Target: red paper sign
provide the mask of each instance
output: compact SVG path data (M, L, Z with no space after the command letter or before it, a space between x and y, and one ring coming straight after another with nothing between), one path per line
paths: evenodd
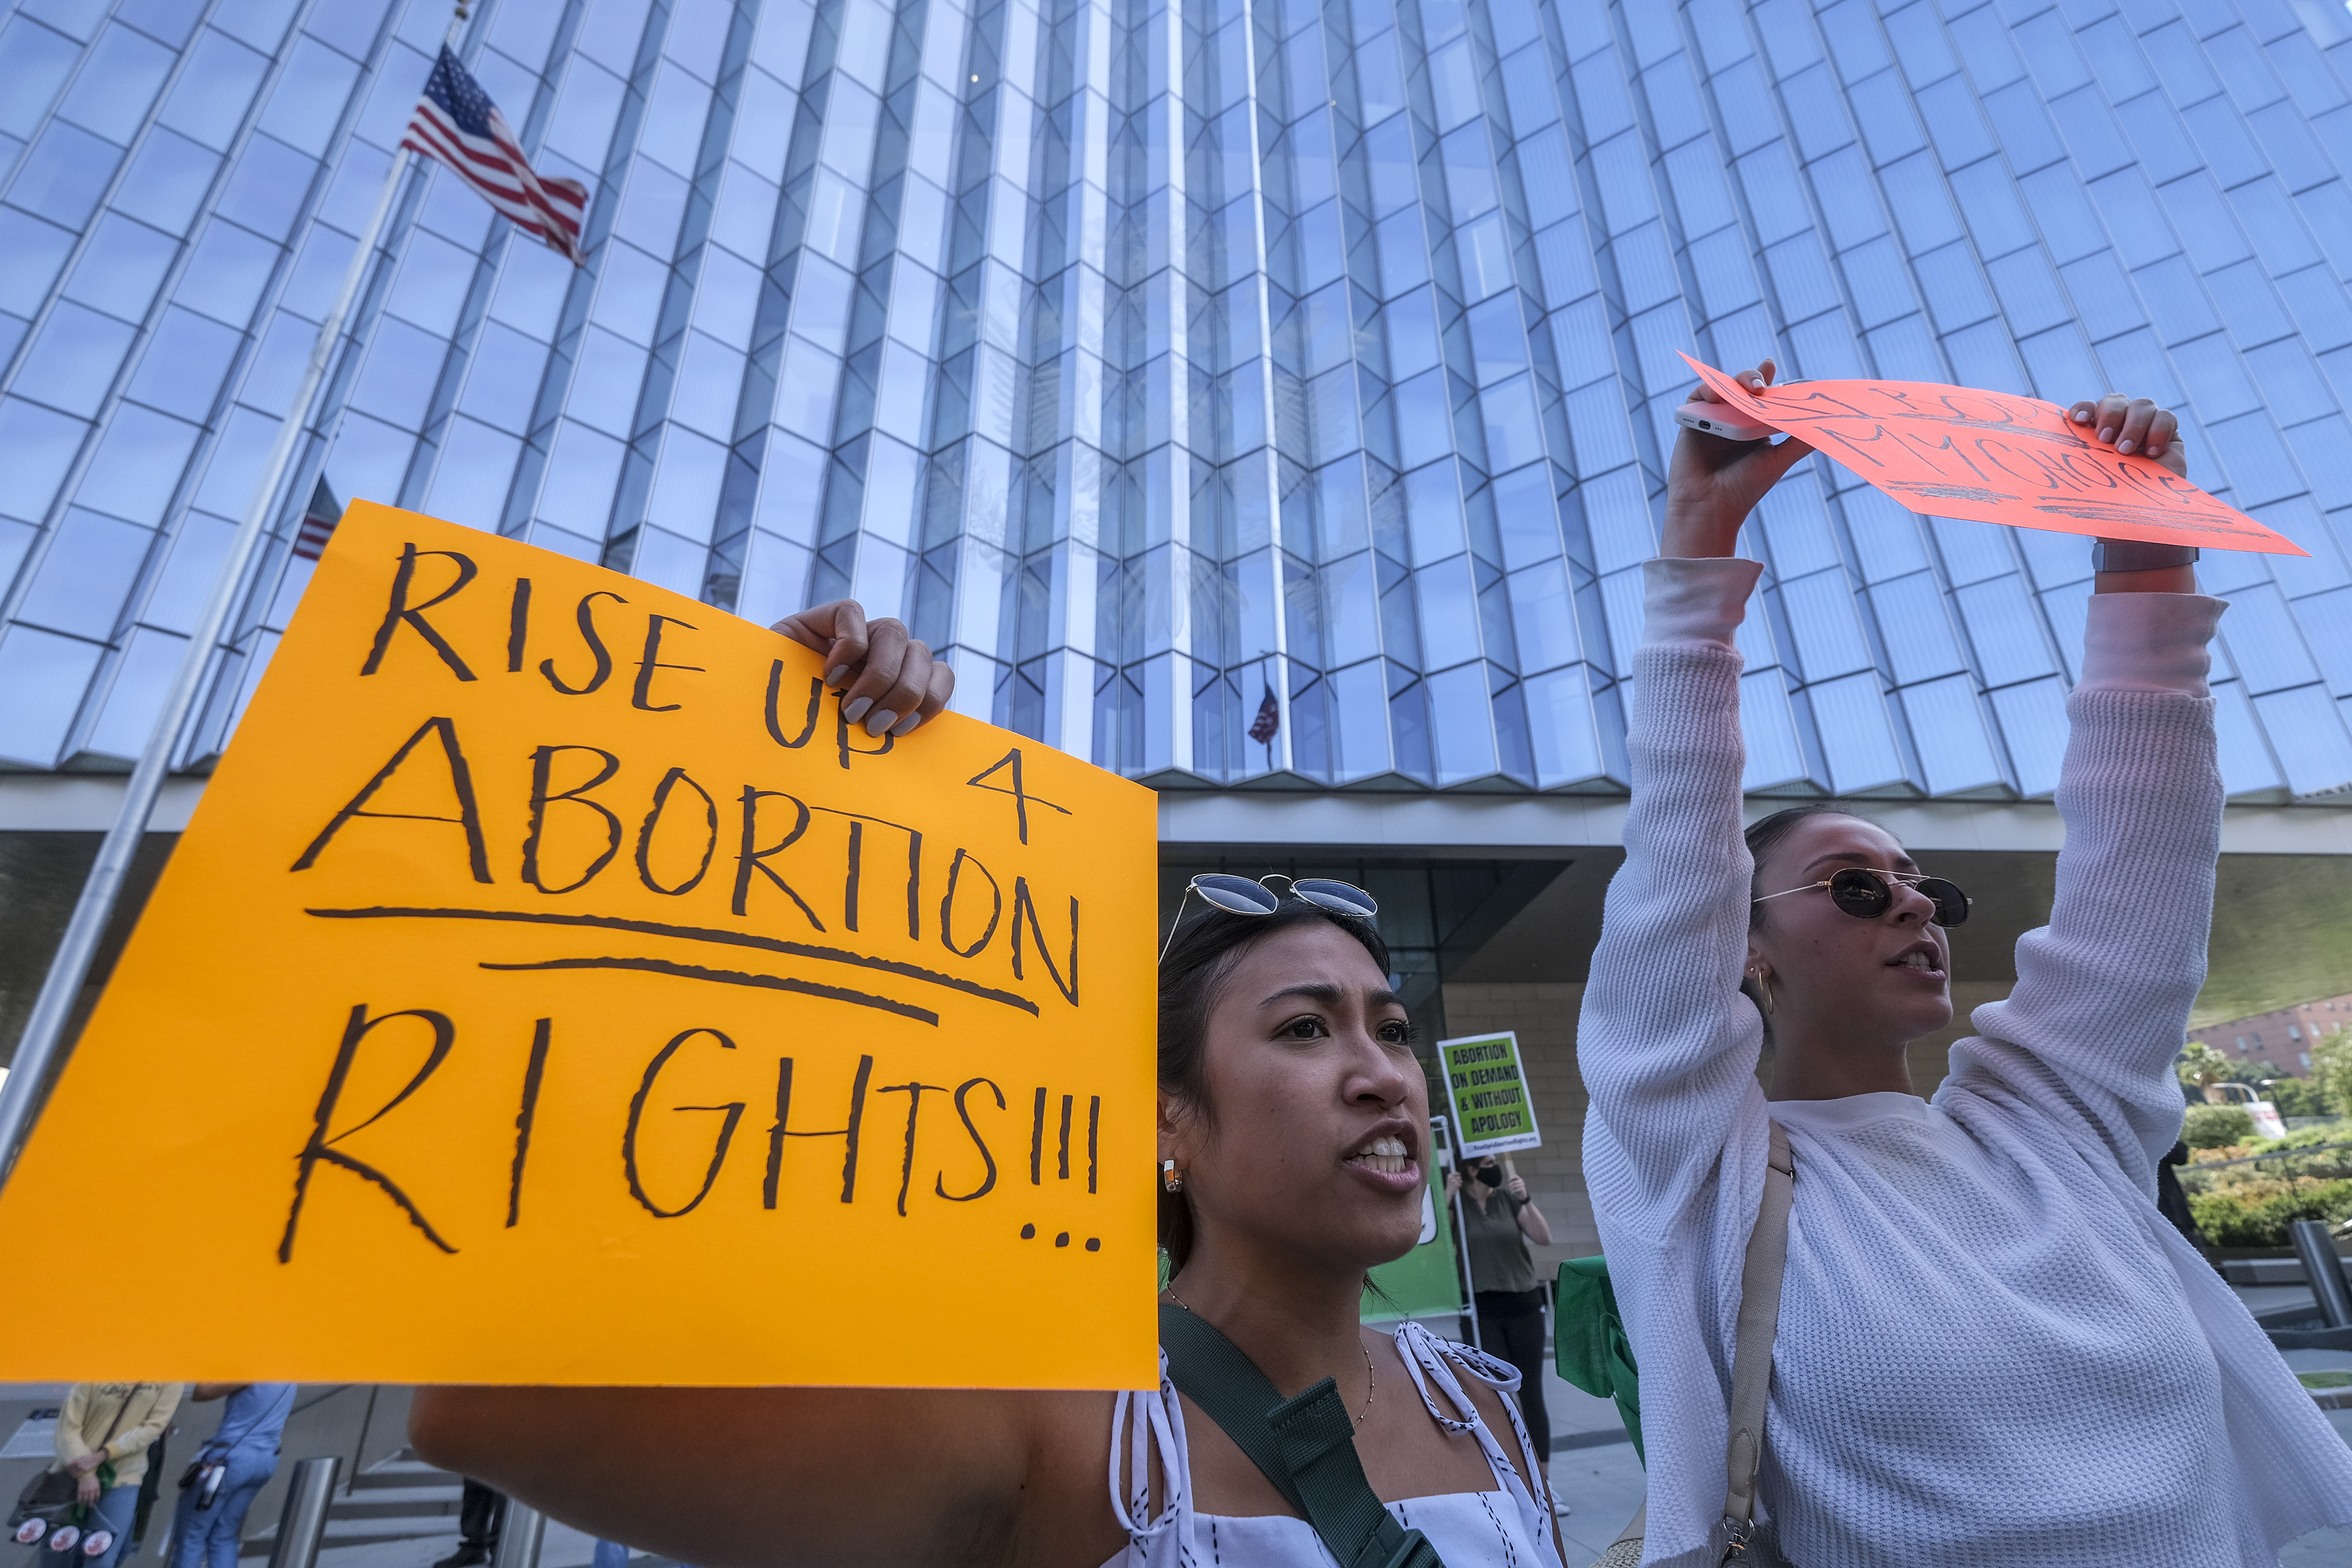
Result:
M1865 380L1801 382L1753 394L1726 374L1683 355L1711 390L1738 414L1791 435L1839 462L1913 511L2105 538L2293 555L2308 552L2143 455L2121 455L2096 441L2055 405L2007 394L1925 383Z

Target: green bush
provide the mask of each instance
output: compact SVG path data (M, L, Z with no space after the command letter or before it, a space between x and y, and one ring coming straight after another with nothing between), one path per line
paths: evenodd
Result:
M2332 1113L2327 1102L2316 1088L2306 1079L2294 1077L2279 1077L2274 1079L2266 1091L2283 1118L2324 1117Z
M2296 1220L2310 1219L2336 1222L2352 1216L2352 1179L2321 1182L2253 1181L2189 1196L2190 1206L2199 1227L2213 1246L2257 1247L2286 1246L2289 1241L2288 1225Z
M2187 1108L2182 1138L2192 1149L2212 1149L2249 1142L2256 1136L2252 1115L2242 1107L2231 1105L2199 1105Z

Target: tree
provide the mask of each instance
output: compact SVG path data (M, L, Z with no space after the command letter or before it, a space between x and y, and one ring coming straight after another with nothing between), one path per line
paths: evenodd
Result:
M2177 1060L2177 1072L2185 1088L2201 1090L2221 1082L2236 1080L2237 1065L2227 1057L2211 1047L2200 1042L2187 1045Z
M2313 1044L2311 1082L2330 1112L2341 1116L2352 1116L2352 1035L2338 1027Z
M2303 1078L2289 1076L2270 1076L2266 1084L2258 1079L2256 1086L2264 1089L2265 1095L2275 1106L2282 1118L2323 1117L2330 1114L2321 1092L2310 1082Z

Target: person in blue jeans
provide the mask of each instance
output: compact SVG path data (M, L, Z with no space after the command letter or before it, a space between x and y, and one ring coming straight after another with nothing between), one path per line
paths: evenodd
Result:
M282 1429L292 1409L296 1385L289 1384L197 1384L192 1396L198 1402L227 1398L219 1431L197 1452L194 1478L180 1494L173 1528L171 1568L236 1568L246 1513L277 1469ZM214 1469L225 1470L216 1487L210 1480Z

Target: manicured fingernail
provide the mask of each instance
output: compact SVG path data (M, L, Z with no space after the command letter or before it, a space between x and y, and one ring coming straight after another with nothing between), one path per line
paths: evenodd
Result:
M848 675L848 667L845 664L834 667L825 676L825 684L830 687L839 687Z
M909 715L898 724L893 732L900 738L911 734L922 722L922 716L919 713Z
M847 703L843 710L843 716L847 722L856 723L864 716L872 706L872 700L861 697Z
M890 728L898 717L892 710L884 709L876 712L866 721L866 729L869 736L878 737Z
M1761 392L1765 384L1760 377L1751 377L1749 382L1750 389Z
M2086 410L2075 410L2073 415L2074 422L2082 424L2090 424L2093 416Z
M2104 442L2111 441L2114 437L2115 432L2113 427L2103 427L2098 432L2098 439Z
M2116 443L2116 449L2120 454L2128 454L2133 451L2135 443L2128 439L2125 439Z

